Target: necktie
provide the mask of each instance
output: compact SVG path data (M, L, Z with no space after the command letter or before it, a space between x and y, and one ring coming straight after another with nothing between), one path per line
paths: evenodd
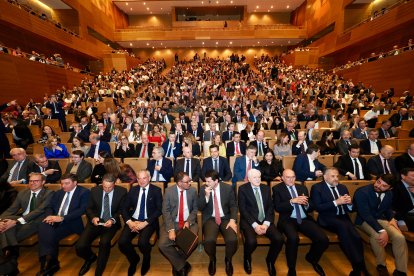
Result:
M292 130L291 135L292 140L296 140L296 137L294 131L293 132Z
M32 193L32 198L31 198L29 206L30 206L29 208L29 212L32 212L36 207L37 198L36 197L36 193Z
M344 215L345 213L345 211L343 205L337 206L338 210L339 208L339 213L340 215ZM336 187L329 187L331 188L334 195L335 200L339 198L339 196L335 188Z
M21 161L17 162L17 166L15 168L11 177L11 181L15 181L18 180L19 173L21 162L19 162Z
M258 220L262 223L265 218L264 212L260 197L259 193L258 188L254 188L255 190L255 196L258 207L259 212L258 215Z
M65 211L67 208L69 204L69 202L70 192L66 192L66 198L60 211L58 215L60 216L64 216L65 212Z
M180 195L179 210L179 218L178 225L179 229L182 229L184 225L184 197L183 192L185 191L180 191Z
M215 221L217 225L220 225L221 223L220 210L219 212L218 200L216 194L216 189L214 189L213 196L213 200L215 215Z
M300 146L300 153L303 154L305 153L304 146L303 142Z
M248 160L246 171L244 180L247 181L248 181L248 173L251 169L252 165L251 167L251 160Z
M297 203L293 203L297 222L299 224L303 223L302 222L302 219L299 207L299 204ZM293 186L290 186L289 188L291 192L292 198L296 198L297 196L297 195L294 189L293 190Z
M263 155L262 144L260 141L258 144L258 155L261 156Z
M105 222L110 219L110 209L109 198L109 194L107 193L105 193L104 200L102 220Z
M143 147L141 155L141 158L145 158L146 150L146 146L148 145L144 144Z
M187 159L186 162L185 173L190 176L191 179L190 172L190 159Z
M229 132L229 140L233 139L232 138L232 132Z
M214 132L211 132L211 138L210 136L212 142L214 139Z
M159 171L155 171L157 175L156 176L156 181L158 182L160 178L160 174ZM156 166L159 166L159 161L156 161Z
M378 209L381 203L381 193L376 193L377 195L377 209Z
M240 154L239 143L236 143L236 154L239 155Z
M352 159L354 160L355 168L355 175L359 181L360 178L361 180L360 173L359 165L356 158Z
M386 138L389 138L390 136L388 132L389 131L384 130L384 134Z
M144 188L143 187L142 192L143 190L141 200L139 213L138 220L140 221L144 221L145 219L145 203L146 199L145 192L146 189Z
M197 137L197 131L195 129L193 132L194 137Z
M384 172L385 174L389 174L390 173L388 169L387 163L387 159L384 159Z
M171 154L172 144L169 144L167 152L167 155L165 156L170 157Z
M218 172L218 168L217 159L214 159L214 168L213 169Z

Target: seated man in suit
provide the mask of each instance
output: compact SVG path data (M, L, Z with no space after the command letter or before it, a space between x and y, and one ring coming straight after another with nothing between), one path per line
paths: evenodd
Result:
M213 121L211 121L208 126L209 126L209 130L205 130L205 131L203 135L203 141L213 141L216 134L220 134L221 133L217 130L217 126L215 122Z
M341 139L337 142L337 145L338 153L342 155L346 155L347 154L352 143L356 143L351 139L351 132L347 130L344 130L341 135Z
M93 133L89 136L89 140L91 144L91 145L90 149L86 157L90 157L96 159L100 158L99 157L99 152L104 151L108 152L110 157L112 157L111 149L108 143L103 141L100 141L100 137L98 134L94 133Z
M296 275L296 264L299 241L299 231L312 240L311 248L304 258L311 264L318 275L325 275L324 271L318 263L322 255L329 245L329 241L326 235L323 231L316 223L308 213L313 210L308 199L309 195L308 191L305 185L295 185L295 174L293 170L285 169L282 178L283 182L273 187L273 204L276 210L279 214L278 229L285 234L287 238L286 247L286 256L288 268L288 276Z
M162 148L163 148L165 153L165 157L170 157L174 158L174 160L182 154L182 147L180 143L176 142L176 136L174 133L170 133L169 135L169 139L162 144Z
M257 246L257 236L266 236L270 241L269 249L265 260L269 275L272 276L276 275L275 262L282 248L284 242L282 235L278 231L274 223L274 208L272 202L269 186L261 184L261 175L260 171L256 169L249 170L248 176L249 182L240 186L238 192L238 201L240 213L240 227L244 237L244 269L247 274L252 274L251 255L255 250Z
M397 222L394 218L394 213L392 209L392 190L396 183L396 177L390 174L379 175L374 184L364 186L356 190L354 197L354 205L357 212L355 223L359 228L369 236L370 244L376 259L376 269L380 275L389 275L386 265L386 246L389 240L392 242L392 247L395 260L396 269L393 274L395 276L407 276L408 250L406 241L404 236L399 229Z
M150 172L151 177L151 181L158 182L160 181L165 183L166 186L168 183L173 175L173 170L172 161L169 159L164 157L164 151L162 147L155 147L153 150L152 155L153 159L148 160L147 170Z
M247 182L248 180L248 171L252 169L259 169L259 162L257 158L256 153L257 150L255 146L250 144L247 148L246 153L246 155L237 157L234 164L234 168L233 169L234 173L232 181L233 182L233 186L235 186L237 181L243 181Z
M131 188L122 206L122 216L126 225L123 230L118 243L120 251L127 257L130 265L128 271L128 275L134 275L137 265L140 260L139 256L136 252L131 242L133 238L139 234L138 248L143 255L143 262L141 268L141 275L145 275L150 270L151 250L150 239L154 232L159 230L159 218L162 213L162 192L160 188L154 185L150 184L150 171L142 170L137 173L138 185Z
M232 141L233 136L235 131L235 124L232 122L228 124L227 129L227 130L222 133L222 141L224 142L228 141Z
M401 172L403 168L414 168L414 143L411 143L408 148L406 153L403 154L396 157L395 160L395 165L398 172L399 173Z
M283 132L287 133L289 137L289 141L296 141L298 136L298 133L296 129L295 128L295 123L290 121L286 123L286 129L283 130Z
M14 258L17 260L19 253L18 243L23 240L37 233L39 225L45 217L45 210L48 205L53 194L53 192L44 188L45 180L45 176L39 173L31 173L29 177L28 188L23 190L18 193L17 197L9 208L0 215L0 245L3 252L3 257L6 261L10 258Z
M414 231L414 168L404 168L401 172L401 181L394 186L393 193L393 209L396 213L395 217L398 221L398 225L401 231Z
M356 139L361 139L363 140L368 139L368 128L365 120L361 119L358 123L358 128L355 128L352 133L352 136Z
M379 154L370 158L367 163L367 169L370 174L377 176L390 173L396 175L397 171L395 165L394 159L392 159L392 156L394 152L395 151L393 147L389 145L384 145L381 149Z
M292 154L295 155L304 154L306 151L309 145L312 144L312 141L307 140L307 136L305 131L299 131L298 134L298 140L293 142L292 147Z
M166 257L172 266L173 275L180 275L187 276L192 266L186 261L187 257L183 252L177 250L175 246L175 241L177 234L177 232L184 228L188 228L194 233L198 233L197 216L198 209L197 204L197 193L195 188L191 187L191 180L187 174L183 172L179 172L176 178L177 184L167 188L165 191L162 209L162 213L164 222L160 230L160 238L158 244L160 252Z
M46 217L40 225L38 234L39 240L39 252L40 270L38 273L41 275L52 275L60 269L58 258L59 250L59 241L64 238L74 233L80 235L84 229L82 217L87 207L90 193L88 189L77 185L77 177L73 174L64 174L61 179L61 183L62 189L54 193L45 213Z
M264 156L265 154L269 149L268 143L266 142L265 137L264 131L261 130L257 132L256 136L256 140L251 142L250 145L251 145L255 146L257 150L256 155L259 156Z
M138 143L136 146L136 156L140 158L148 158L152 156L152 152L154 148L155 145L153 143L149 143L148 133L143 133L141 137L141 143Z
M237 205L235 195L232 186L219 181L219 176L216 170L210 170L206 172L205 178L207 183L200 188L198 203L198 208L202 213L203 234L204 240L203 242L205 251L209 257L210 261L208 269L209 275L215 275L216 271L216 244L217 236L219 232L223 235L225 242L225 270L227 275L233 275L232 257L236 253L238 244L237 230L237 226L236 222L237 218Z
M72 124L73 132L71 132L69 140L68 139L67 143L72 143L74 137L76 137L80 139L85 142L87 142L89 138L89 134L88 130L85 129L85 130L81 127L80 123L76 123L78 122Z
M219 174L219 177L221 181L229 181L232 177L232 173L227 159L221 156L219 156L219 146L217 145L210 145L209 149L210 151L210 157L204 159L203 162L201 177L204 182L205 180L205 175L207 171L212 169L216 170Z
M353 271L349 274L350 276L361 275L362 271L366 275L368 275L366 269L364 258L364 253L362 240L355 228L348 214L353 209L352 199L349 195L348 190L345 185L339 184L339 171L335 168L327 168L325 171L323 176L324 180L312 186L310 197L312 205L319 214L318 217L318 223L323 227L337 234L338 235L342 250L345 254L347 258L351 263Z
M36 154L34 155L35 161L31 169L31 172L35 172L40 173L46 177L46 183L56 183L60 180L62 173L61 169L59 165L58 161L52 160L48 160L44 154Z
M25 149L21 148L14 148L10 150L10 154L14 160L11 166L9 166L8 170L2 175L1 180L3 182L7 182L11 184L23 184L27 183L29 173L33 165L33 163L27 155Z
M92 164L84 160L84 152L80 150L76 150L74 151L73 151L70 157L70 162L67 167L65 173L66 174L76 174L78 180L80 184L81 183L85 182L85 180L91 177L92 171Z
M318 156L319 158L320 152L318 145L311 144L306 151L306 154L301 154L297 156L295 160L293 165L293 169L296 175L296 179L302 182L308 180L314 180L319 177L323 175L323 172L326 167L317 160Z
M370 129L368 133L368 139L364 140L361 141L359 145L361 149L361 154L365 154L370 155L368 154L373 154L377 155L379 152L382 146L381 141L377 140L378 138L378 130L376 129Z
M98 123L97 125L98 129L94 132L99 135L100 139L100 141L105 142L110 142L111 137L111 133L109 131L103 123ZM83 131L88 131L84 129ZM88 135L87 137L89 137Z
M371 179L371 178L367 169L366 162L365 158L359 157L360 153L360 147L356 144L352 144L349 148L348 154L340 156L338 160L334 165L339 171L342 176L347 176L349 180L362 180L366 179L367 180Z
M120 218L121 212L121 207L127 194L127 190L123 187L115 186L116 177L111 174L104 174L101 185L92 188L86 213L88 218L88 222L85 229L82 233L76 245L76 254L85 261L78 274L83 275L89 271L91 264L97 260L97 266L95 271L95 275L102 275L104 271L110 255L111 245L111 241L115 234L121 227L121 222ZM99 236L99 249L98 258L91 248L92 243Z
M203 139L203 133L204 131L201 125L195 121L191 121L190 127L187 130L187 132L193 134L194 138L195 136L196 141L202 141Z
M239 132L238 131L234 131L232 141L228 142L226 148L226 155L229 159L230 156L238 156L245 155L246 153L246 143L242 141L241 140L241 136Z
M200 160L197 158L193 158L192 154L192 150L188 147L184 147L183 150L183 158L178 159L174 167L174 173L175 177L179 172L186 172L189 176L193 182L194 182L198 183L200 178L201 173L201 169Z
M392 122L389 120L384 120L383 122L382 120L381 126L382 127L378 128L379 135L378 138L381 139L387 139L391 138L395 136L391 129L392 125Z
M398 113L393 114L389 119L391 121L392 125L392 127L396 128L401 127L401 124L403 120L408 120L408 112L407 108L401 107Z

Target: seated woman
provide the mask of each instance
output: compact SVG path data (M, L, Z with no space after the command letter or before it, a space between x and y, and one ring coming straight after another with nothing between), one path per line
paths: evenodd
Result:
M111 135L110 142L117 142L115 143L119 142L119 137L121 134L120 130L118 129L120 128L115 128L112 134Z
M226 157L226 146L224 142L222 141L221 136L219 133L216 133L214 137L214 140L212 141L212 145L215 145L219 146L219 156Z
M201 151L199 143L196 140L194 136L190 133L185 133L184 136L183 140L184 140L183 144L183 148L185 146L190 148L192 151L192 155L195 156L199 156L201 155Z
M60 137L57 135L55 133L51 126L47 125L44 125L42 129L42 132L41 137L38 142L40 144L46 144L49 138L52 137L57 137L60 141Z
M321 138L321 140L316 143L319 146L321 155L334 155L338 153L337 150L336 146L333 140L334 135L332 131L328 130L324 132Z
M135 154L135 148L133 144L131 143L129 143L128 138L124 135L122 135L120 140L118 143L114 153L114 157L117 157L122 159L123 160L124 158L133 157Z
M272 124L270 129L275 130L280 130L278 129L283 130L285 128L284 125L284 124L281 118L277 116L275 116Z
M123 183L128 183L132 185L133 184L138 182L136 173L132 167L128 164L122 163L120 166L120 171L119 178L122 184Z
M60 139L57 138L52 136L48 139L46 144L44 148L44 152L47 159L56 158L68 158L69 154L66 147L62 144L60 143Z
M158 125L154 125L152 131L149 132L149 142L154 142L158 143L158 145L160 148L162 144L166 139L165 134L161 133L160 126Z
M259 162L259 169L261 172L261 176L263 181L266 181L269 186L271 181L281 181L281 177L284 169L283 168L282 163L281 161L276 159L274 153L270 150L268 150L265 155L263 160Z
M253 141L255 138L255 133L256 133L252 128L252 127L250 123L247 123L246 127L241 132L241 140L247 143L249 141Z
M74 137L72 141L71 150L72 152L76 150L80 150L84 152L85 156L86 156L89 150L89 147L85 145L84 141L81 139L77 137Z
M135 122L133 125L133 129L130 133L128 138L129 142L141 142L141 140L142 132L141 127L139 123Z
M289 142L289 137L287 133L286 132L282 132L278 135L277 142L274 146L273 151L275 156L278 160L282 160L283 156L288 156L292 155L292 151L291 146Z
M99 154L98 159L94 160L96 161L96 163L92 172L91 177L91 182L96 184L98 185L102 183L102 179L104 174L106 173L105 164L105 159L110 158L109 153L105 151L100 151ZM107 162L107 167L108 165L111 162Z

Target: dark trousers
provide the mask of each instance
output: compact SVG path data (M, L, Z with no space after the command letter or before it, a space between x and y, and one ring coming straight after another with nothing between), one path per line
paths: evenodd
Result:
M144 258L148 258L150 255L152 247L150 243L150 239L153 234L156 230L156 225L150 224L138 233L132 232L128 225L125 225L120 238L118 244L120 250L127 258L130 263L136 262L139 256L137 254L131 242L135 236L139 235L138 246L139 249L144 256Z
M268 252L267 256L266 261L273 263L275 262L283 246L284 241L281 233L277 230L275 224L271 223L267 230L267 231L264 235L269 238L271 243ZM247 222L243 220L240 222L240 226L243 233L245 239L244 246L244 257L250 260L251 259L251 255L255 250L257 246L257 234L252 226L247 223Z
M414 230L414 215L412 214L407 214L404 218L404 220L406 224L409 231L413 232Z
M319 224L326 229L335 233L339 236L340 244L342 250L350 262L354 270L358 270L359 271L365 269L364 255L363 244L361 238L353 224L348 216L325 217L321 218L319 215Z
M43 260L45 256L49 256L53 259L57 261L59 252L59 241L64 238L74 233L66 223L62 223L51 225L45 223L41 223L39 227L39 231L38 235L39 239L39 257Z
M97 262L97 266L95 271L95 275L102 275L105 269L108 260L110 255L111 245L111 241L114 236L119 228L112 226L111 228L107 228L102 226L96 226L90 223L89 222L85 229L81 235L76 245L76 254L85 260L89 260L94 254L91 248L93 241L98 237L100 238L99 245L99 250Z
M234 254L236 253L238 245L238 241L237 234L229 227L227 230L226 228L230 220L222 220L220 225L217 225L214 218L209 218L203 225L203 240L204 248L210 259L214 259L216 256L216 242L219 231L223 235L225 242L225 257L231 260Z
M324 251L328 248L329 244L329 240L324 232L314 221L307 219L303 219L301 224L297 223L296 219L289 218L278 224L278 227L287 237L285 250L288 268L291 270L295 270L296 264L298 247L299 243L299 232L310 238L312 242L310 249L307 255L310 260L315 263L318 263Z

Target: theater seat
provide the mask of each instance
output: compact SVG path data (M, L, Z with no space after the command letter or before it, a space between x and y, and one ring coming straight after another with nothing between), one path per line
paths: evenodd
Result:
M76 243L79 238L79 235L77 234L72 234L68 236L60 241L59 246L72 246Z
M25 239L19 243L19 246L29 247L30 246L35 246L33 245L37 244L38 240L38 235L36 234L33 235Z

